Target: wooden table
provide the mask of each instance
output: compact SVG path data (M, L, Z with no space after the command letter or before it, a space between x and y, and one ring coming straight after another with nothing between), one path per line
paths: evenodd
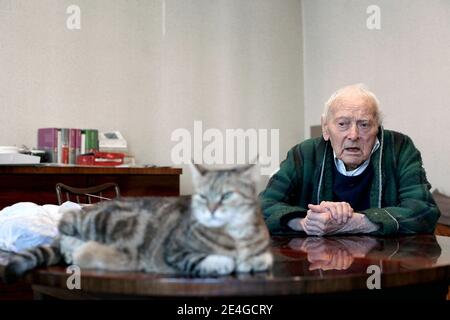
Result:
M447 293L450 276L450 238L430 235L421 235L395 238L379 238L363 236L318 238L314 237L303 238L275 237L272 241L272 249L275 259L273 270L268 273L234 275L225 277L203 279L177 276L168 276L131 272L81 271L81 289L69 290L66 285L68 276L65 267L57 266L36 270L27 276L38 299L49 296L66 299L137 298L164 300L182 299L218 301L234 299L257 298L259 302L268 301L289 301L301 299L328 298L403 298L412 297L444 299ZM367 271L369 267L380 270L381 289L368 289L368 279L375 273ZM373 285L375 281L369 281Z
M63 165L58 166L42 164L38 165L0 165L0 208L19 202L28 201L40 204L57 204L55 185L59 182L75 187L87 187L102 184L108 182L118 182L122 196L178 196L180 192L180 176L182 172L181 168L159 167L110 167Z

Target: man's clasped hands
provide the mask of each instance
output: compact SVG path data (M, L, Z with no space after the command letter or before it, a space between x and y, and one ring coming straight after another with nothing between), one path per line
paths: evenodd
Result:
M362 214L356 213L348 202L339 202L323 201L318 205L309 204L307 214L305 218L299 220L300 228L309 235L315 235L320 236L322 235L340 233L350 231L361 218Z

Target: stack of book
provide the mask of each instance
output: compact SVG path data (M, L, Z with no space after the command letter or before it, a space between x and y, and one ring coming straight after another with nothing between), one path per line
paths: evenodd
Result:
M38 149L46 152L49 162L61 164L76 164L78 156L82 154L99 151L98 130L94 129L57 128L56 128L38 128Z
M120 133L116 131L113 132L101 133L96 129L55 128L38 128L38 149L45 151L49 163L66 164L91 165L100 166L135 166L135 158L127 152L127 145L126 141Z

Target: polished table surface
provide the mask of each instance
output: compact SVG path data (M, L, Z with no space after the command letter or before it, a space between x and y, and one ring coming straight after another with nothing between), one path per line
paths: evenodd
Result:
M33 289L37 295L48 295L63 298L141 297L153 298L158 297L256 297L294 296L343 293L375 290L368 290L369 277L374 274L373 267L381 272L381 289L406 288L419 285L436 284L445 289L450 279L450 237L445 237L430 235L420 235L394 238L378 238L366 236L331 237L308 237L304 238L272 237L272 250L275 260L273 268L270 272L251 274L241 274L215 278L198 278L182 276L172 276L134 272L81 271L81 289L67 290L67 280L70 275L63 266L57 266L39 269L29 274L28 279L33 284Z

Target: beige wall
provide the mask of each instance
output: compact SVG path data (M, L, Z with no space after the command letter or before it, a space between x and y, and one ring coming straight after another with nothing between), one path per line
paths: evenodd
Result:
M178 128L193 130L193 120L202 120L205 128L246 128L280 129L280 161L284 158L288 148L309 135L309 125L318 124L323 103L334 90L348 83L363 82L373 89L381 101L386 127L401 131L411 136L422 153L429 179L433 186L450 193L449 177L450 150L447 138L450 134L450 112L444 96L450 86L450 3L446 1L405 0L391 1L262 0L166 0L165 31L163 36L162 1L90 0L67 1L63 0L0 0L0 145L19 145L36 146L36 128L48 126L95 128L102 130L121 130L139 162L161 165L171 165L170 152L175 143L170 140L171 133ZM79 5L82 11L82 30L71 31L66 28L66 8L71 4ZM367 5L377 4L381 10L381 30L366 29ZM182 180L182 193L190 192L190 174L185 170Z
M353 1L347 0L304 0L303 5L304 57L305 137L309 137L309 126L319 124L324 103L333 92L340 87L351 83L364 82L376 93L381 103L381 107L385 115L385 127L406 133L411 137L421 152L429 180L434 188L442 189L450 195L450 124L450 110L447 97L450 86L450 1L402 0ZM365 11L369 5L378 5L381 11L381 30L369 30L366 26L366 20L369 15Z
M66 127L97 128L101 130L120 130L129 142L130 150L142 164L172 165L169 151L176 144L170 140L171 133L179 127L192 131L194 120L202 120L204 128L280 129L280 161L284 157L288 149L303 138L303 92L301 4L299 0L274 1L270 0L165 0L165 18L163 18L163 0L148 1L50 0L0 0L0 110L1 114L0 145L36 146L36 128L49 126ZM81 7L81 30L67 30L65 9L73 3ZM191 192L190 177L187 167L183 167L182 194ZM262 178L261 187L268 179Z

